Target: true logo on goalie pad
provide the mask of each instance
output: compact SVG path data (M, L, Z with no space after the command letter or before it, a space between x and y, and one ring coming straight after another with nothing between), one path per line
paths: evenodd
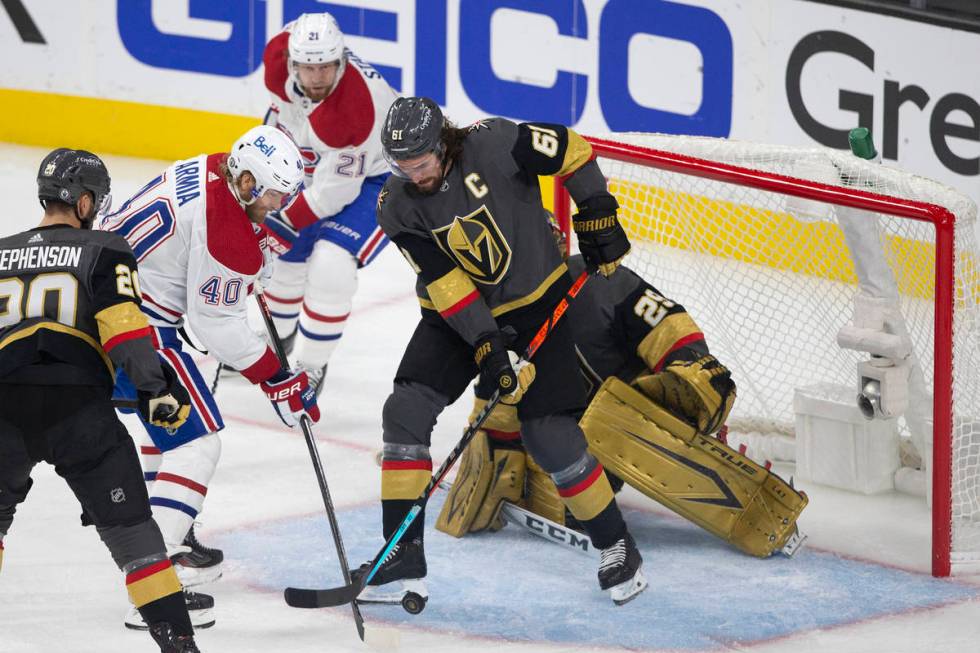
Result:
M699 497L679 497L685 501L703 503L740 510L744 507L739 501L729 486L717 472L665 447L659 445L625 428L622 432L633 438L645 446L654 448L665 456L692 470L696 473L712 481L723 494L725 498Z
M512 251L485 205L465 217L456 216L450 224L433 231L438 244L474 281L485 284L496 284L507 271L512 258Z

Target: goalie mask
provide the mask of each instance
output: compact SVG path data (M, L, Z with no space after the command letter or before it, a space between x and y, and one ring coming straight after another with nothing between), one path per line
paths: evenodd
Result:
M251 129L238 139L232 147L227 164L235 183L246 170L255 178L255 187L251 190L251 198L239 198L246 205L250 204L269 190L281 192L287 196L295 194L301 187L304 176L304 169L300 152L291 139L281 131L269 126L261 125Z
M328 13L318 13L314 14L303 14L293 22L289 28L288 47L290 74L298 85L308 94L300 80L296 64L321 65L336 63L338 67L331 86L326 92L327 96L336 87L343 74L347 59L343 35L334 17Z
M111 205L110 184L111 180L105 165L99 157L89 151L59 148L49 153L42 161L37 174L38 197L42 207L46 207L46 201L56 201L65 203L75 208L76 215L84 228L91 228L92 222L97 215L107 212ZM77 202L86 193L92 193L94 209L90 216L80 216L77 212Z

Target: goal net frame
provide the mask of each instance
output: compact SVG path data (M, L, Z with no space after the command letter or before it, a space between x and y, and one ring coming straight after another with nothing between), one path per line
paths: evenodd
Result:
M600 138L586 137L597 157L737 185L823 203L908 219L931 224L935 231L935 282L933 400L933 442L931 531L932 547L931 566L933 576L948 576L951 572L952 522L953 408L953 324L955 294L954 237L957 215L941 205L878 194L860 189L793 177L688 155ZM571 201L561 178L555 177L554 212L559 224L567 230L570 224ZM669 297L671 288L663 288Z

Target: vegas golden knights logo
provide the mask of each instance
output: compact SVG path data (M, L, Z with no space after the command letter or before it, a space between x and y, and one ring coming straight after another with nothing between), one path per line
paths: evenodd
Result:
M433 231L439 246L456 261L463 270L476 282L487 284L496 284L508 270L512 255L511 249L485 205L465 217L455 217L449 225Z

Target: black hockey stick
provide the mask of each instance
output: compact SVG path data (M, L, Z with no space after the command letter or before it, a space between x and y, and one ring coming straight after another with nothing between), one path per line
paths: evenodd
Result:
M313 589L287 588L285 592L286 602L293 607L312 608L337 606L347 603L356 604L355 600L380 567L383 561L421 512L436 489L499 402L501 397L498 388L464 433L461 439L443 462L419 497L410 508L399 527L388 539L371 563L367 573L361 574L353 581L343 586L321 590ZM555 307L551 315L541 326L525 351L523 359L530 360L534 355L565 313L570 303L578 294L588 277L588 271L583 271L572 285L567 294Z
M352 582L349 567L334 508L320 457L312 431L311 420L304 414L300 422L310 455L335 544L344 581L349 584ZM273 347L283 369L289 369L288 359L272 318L271 313L260 287L257 283L255 295ZM364 621L357 604L352 601L351 606L359 638L364 642L365 638ZM286 593L288 602L289 589Z

